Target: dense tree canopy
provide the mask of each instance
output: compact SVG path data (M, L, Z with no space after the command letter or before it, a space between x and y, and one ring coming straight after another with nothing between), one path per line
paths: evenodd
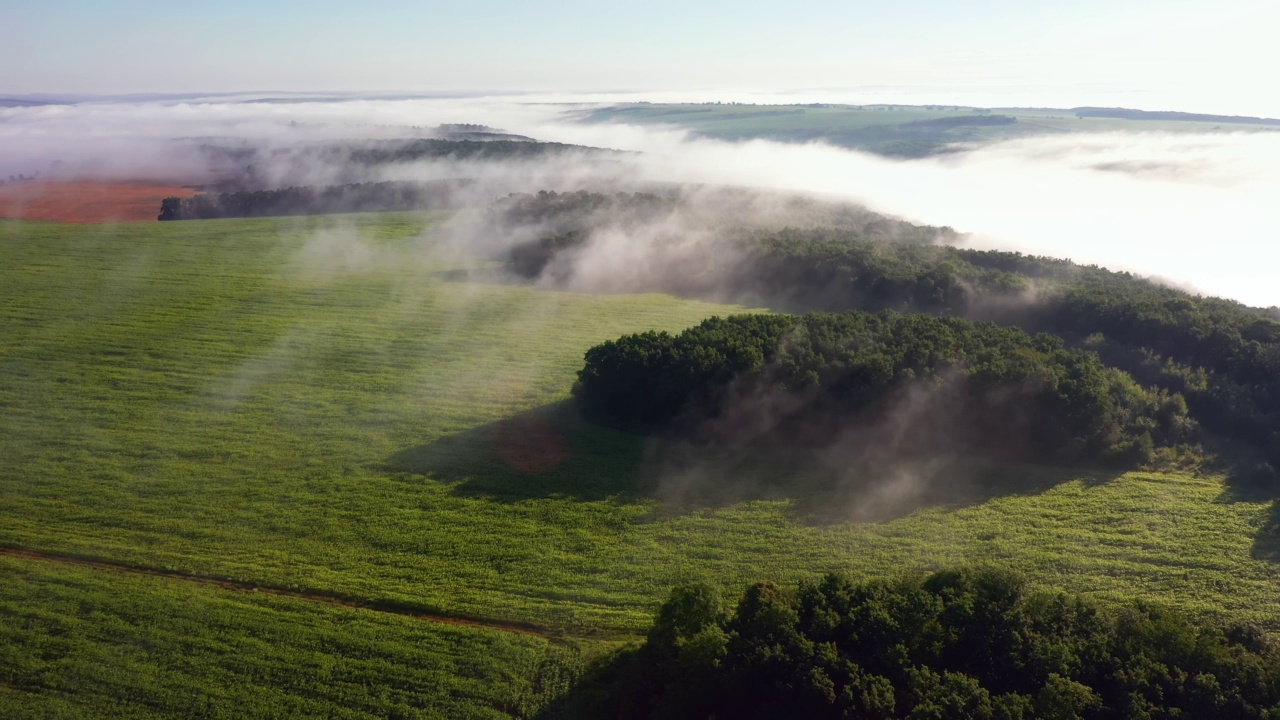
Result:
M904 453L929 451L980 452L1010 458L1075 462L1150 462L1157 448L1191 443L1196 433L1181 395L1143 389L1123 372L1105 367L1093 353L1067 349L1059 339L986 323L930 316L850 312L841 314L749 315L710 319L676 336L656 331L628 336L589 349L573 394L591 416L626 426L668 432L719 442L827 443L840 436L896 443Z
M348 139L266 143L202 143L193 147L216 177L216 189L225 192L271 190L284 187L312 185L321 182L336 185L379 181L391 175L412 176L407 172L397 171L397 167L413 164L525 162L557 157L589 155L607 157L619 151L559 143L541 142L526 138L482 131L449 130L429 130L447 137L380 139Z
M921 226L883 216L851 203L827 202L800 197L769 198L766 202L753 192L720 189L715 191L654 193L540 192L533 194L513 194L494 203L490 210L491 224L505 228L533 228L542 234L532 239L522 239L509 250L513 258L544 257L542 264L517 263L515 269L522 275L536 277L556 253L580 247L588 242L592 232L605 228L634 228L647 222L666 221L671 235L711 229L730 242L712 251L727 256L723 258L707 257L712 262L737 260L735 249L744 241L762 245L770 237L764 228L787 233L793 225L831 238L891 241L914 245L931 244L956 236L952 228ZM790 244L790 239L782 239L782 245Z
M532 224L556 231L575 231L586 230L604 223L619 223L648 220L675 208L677 202L673 197L654 193L626 192L607 194L584 191L566 192L541 191L535 194L513 193L493 204L489 212L505 225Z
M584 146L522 139L483 139L408 138L377 140L341 140L276 147L260 147L204 143L198 149L209 160L227 162L237 167L304 163L312 167L337 167L350 164L379 165L427 160L477 160L488 161L536 158L569 152L596 153L609 151ZM441 126L451 136L465 126Z
M317 159L326 162L344 162L370 165L409 162L433 159L478 160L489 161L529 159L570 152L602 153L610 151L584 146L550 142L509 140L473 140L414 139L406 140L365 141L317 147L311 151Z
M520 240L509 246L506 253L512 269L524 277L539 278L556 257L584 246L592 230L602 227L627 227L653 221L675 209L677 201L673 197L651 193L620 193L606 194L583 191L557 193L549 191L541 191L536 194L512 194L495 202L488 211L487 220L493 234L525 236L532 232L532 237Z
M702 262L663 267L661 290L698 293L793 311L893 310L908 313L920 312L988 321L1061 337L1068 346L1096 351L1105 363L1131 374L1139 384L1184 396L1195 419L1214 435L1248 443L1264 461L1256 468L1260 476L1273 476L1280 467L1280 310L1251 308L1229 300L1198 296L1128 274L1061 260L1007 252L972 250L938 242L955 236L949 229L915 226L864 211L832 221L829 206L815 205L786 216L788 227L726 225L715 240L706 244ZM585 221L571 233L551 233L512 249L513 266L522 274L537 276L557 254L589 244L593 225Z
M1022 578L1003 571L969 569L904 580L860 582L833 575L791 591L764 581L748 588L733 609L724 606L715 590L703 584L676 588L660 610L643 646L598 663L548 717L673 718L829 718L937 720L978 719L1147 720L1155 718L1280 718L1280 654L1259 628L1196 623L1177 613L1143 604L1107 609L1076 596L1032 591Z

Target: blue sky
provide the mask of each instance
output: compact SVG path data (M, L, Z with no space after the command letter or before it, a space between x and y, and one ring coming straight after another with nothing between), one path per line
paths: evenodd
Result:
M868 2L813 0L785 3L653 0L623 6L596 1L358 2L311 1L174 3L155 0L4 0L0 5L0 93L73 92L121 93L256 90L400 90L795 89L881 85L955 87L1015 85L1183 88L1190 99L1204 93L1201 104L1271 92L1269 35L1280 23L1280 4L1270 0L1078 0L1068 3L1033 0L908 0Z

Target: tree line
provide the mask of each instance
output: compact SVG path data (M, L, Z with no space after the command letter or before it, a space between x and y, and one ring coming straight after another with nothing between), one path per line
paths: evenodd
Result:
M603 224L614 224L650 220L663 213L673 211L677 204L676 197L649 192L622 192L606 194L587 191L556 192L543 190L535 194L513 193L496 201L487 211L492 223L510 226L535 225L553 233L584 231Z
M1016 116L981 114L979 115L957 116L937 118L901 123L899 127L905 129L936 129L943 130L964 127L982 127L1017 124Z
M9 175L7 181L3 179L0 179L0 186L6 184L6 182L11 184L31 182L37 181L39 177L39 173L36 173L30 176L20 173L15 175Z
M200 143L196 148L208 164L224 179L219 184L219 190L250 190L273 189L290 185L306 185L314 182L317 168L322 168L328 181L334 184L368 182L380 176L379 170L389 166L426 162L497 162L530 160L568 154L608 155L619 151L560 143L543 142L512 136L492 136L479 131L471 134L456 132L448 133L449 138L432 138L339 140L278 146L243 144Z
M1218 115L1169 111L1147 111L1123 108L1079 107L1072 110L1078 118L1115 118L1137 120L1177 121L1231 124L1253 124L1280 125L1280 119L1245 116Z
M449 209L456 206L462 190L471 183L463 179L427 182L384 182L323 186L293 187L275 190L210 193L202 193L189 198L170 197L163 200L158 220L163 221L247 217L312 215L338 213Z
M794 232L789 226L804 227L803 232L842 233L842 237L917 245L930 245L957 236L952 228L915 225L881 215L852 204L816 201L800 197L772 198L763 211L755 193L722 190L694 200L676 193L627 192L601 193L586 191L565 192L541 191L535 194L514 193L495 202L488 210L488 223L500 233L517 227L519 240L508 247L505 258L517 274L537 279L558 255L585 247L594 231L605 229L632 229L645 224L669 220L674 233L713 229L722 237L718 247L708 248L703 267L682 269L706 276L707 265L718 268L737 261L743 247L767 245L772 233ZM735 276L752 275L759 271L747 268L733 268ZM761 258L762 264L780 265L782 258ZM778 247L787 247L795 243L785 238Z
M1143 603L1108 608L1074 595L1034 591L1021 576L1004 571L968 568L903 579L860 582L836 574L789 589L766 581L748 587L734 606L727 606L713 586L692 585L676 588L658 612L642 646L618 652L589 668L573 689L541 715L546 718L607 717L627 720L791 717L874 720L1151 720L1157 718L1280 719L1280 652L1259 627L1196 622L1177 612Z
M207 157L240 165L245 164L294 162L311 163L322 162L331 167L341 164L379 165L427 160L502 160L534 158L570 152L599 153L611 151L591 147L535 140L413 138L377 140L351 140L270 148L218 145L205 142L198 149Z
M603 194L586 191L558 192L544 190L535 194L513 193L497 201L488 209L486 219L495 234L510 236L513 228L536 230L534 237L516 242L507 249L505 258L516 273L527 278L538 278L556 256L584 245L593 229L605 226L632 226L652 221L675 210L678 201L672 196L644 192Z
M928 244L958 239L957 233L950 227L923 226L889 217L848 202L827 201L797 196L763 196L757 191L728 188L680 188L659 192L625 192L603 193L582 190L570 192L540 191L536 193L514 193L495 202L489 212L491 218L509 226L534 224L558 232L569 230L589 231L600 227L656 220L677 212L681 226L713 227L737 235L749 230L800 228L808 229L833 228L865 238Z
M530 159L571 152L587 152L591 153L610 152L601 149L563 143L514 140L452 140L427 138L423 139L372 141L324 146L309 149L305 152L324 162L346 162L364 165L374 165L444 159L492 161Z

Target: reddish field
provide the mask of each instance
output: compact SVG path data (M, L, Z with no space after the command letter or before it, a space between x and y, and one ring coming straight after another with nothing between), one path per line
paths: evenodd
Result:
M159 213L161 200L170 196L189 197L197 193L192 189L175 186L134 183L81 182L23 182L0 185L0 218L17 218L31 220L78 223L95 223L155 221Z

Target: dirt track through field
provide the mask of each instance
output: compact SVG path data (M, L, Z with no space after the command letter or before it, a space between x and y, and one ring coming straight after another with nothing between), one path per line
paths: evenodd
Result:
M548 630L530 625L506 623L478 618L422 613L411 609L388 606L372 602L363 602L317 592L294 591L246 582L180 573L128 565L105 560L84 558L65 554L49 553L13 548L0 548L0 556L50 562L108 571L163 578L216 587L233 591L259 593L305 601L397 615L434 623L485 629L522 634L554 639Z
M74 182L45 182L28 181L0 184L0 218L76 223L102 223L156 221L160 211L161 201L167 197L192 197L196 191L185 187L144 183Z

